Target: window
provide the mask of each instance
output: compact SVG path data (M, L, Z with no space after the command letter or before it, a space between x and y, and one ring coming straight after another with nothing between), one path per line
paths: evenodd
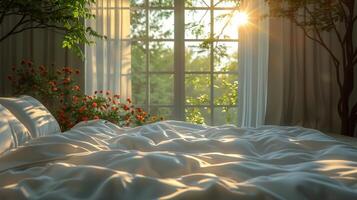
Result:
M237 123L238 73L238 27L232 19L237 12L236 1L219 0L131 0L130 6L121 8L125 12L130 13L130 20L131 32L130 37L123 39L131 42L131 73L132 97L134 103L146 108L151 113L163 116L167 119L173 119L184 120L196 123L203 123L211 125L217 125L227 123Z

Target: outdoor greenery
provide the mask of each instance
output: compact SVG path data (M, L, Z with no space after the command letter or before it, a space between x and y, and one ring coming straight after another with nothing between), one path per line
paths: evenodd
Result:
M271 9L271 16L280 17L284 17L289 19L303 30L306 36L320 45L327 51L335 67L337 83L339 88L340 96L339 102L337 108L341 121L341 134L350 136L354 136L357 123L357 102L351 98L354 89L354 76L357 64L357 48L354 42L356 35L355 31L357 21L356 4L355 0L272 0L267 0ZM324 32L328 32L336 36L338 45L334 46L329 46L329 41L324 38Z
M62 47L71 49L80 56L83 56L82 50L80 45L87 44L91 44L91 37L102 37L94 31L90 27L86 27L84 23L84 19L89 19L95 17L90 12L88 6L96 1L94 0L0 0L0 26L8 20L16 21L15 23L11 23L9 28L6 30L2 30L0 37L0 42L1 42L13 35L20 33L27 30L40 29L52 29L59 33L63 34L63 38Z
M186 13L186 35L199 39L205 39L201 42L186 42L185 61L186 72L202 72L198 74L193 74L187 73L185 78L186 104L186 120L190 122L202 124L213 124L210 120L210 115L213 111L216 119L214 124L237 123L237 121L238 77L237 73L238 67L238 46L237 42L217 42L216 39L225 38L230 38L224 34L228 32L224 30L229 26L235 11L231 11L220 13L216 17L215 22L220 25L220 29L215 30L216 34L212 38L206 31L210 24L205 24L205 19L209 18L209 11L205 12L192 10ZM147 35L145 10L141 9L132 9L131 14L131 28L132 32L131 37L133 40L131 47L133 100L136 104L146 106L147 98L146 92L150 91L150 105L172 105L174 96L174 77L173 73L174 59L174 42L164 41L149 41L148 47L145 42L145 38L166 39L172 39L174 34L173 16L173 10L149 10L149 35ZM158 108L151 106L149 111L170 117L172 113L172 109L163 107ZM149 0L151 6L173 6L173 0ZM210 53L212 46L214 53L214 71L217 72L211 80L211 75L209 74L211 58ZM211 3L208 1L201 1L202 4L198 4L199 1L189 1L185 0L186 6L207 6ZM237 7L238 1L218 1L214 1L217 6L224 2L231 7ZM144 1L131 0L131 6L142 6ZM211 81L213 81L214 87L214 99L211 99L210 90ZM148 66L146 65L147 59L145 51L149 46ZM211 101L217 106L214 110L209 109ZM201 20L194 20L194 16L200 14ZM166 74L154 72L168 72ZM149 87L145 87L149 81ZM230 74L225 72L234 72ZM146 75L150 72L149 76Z

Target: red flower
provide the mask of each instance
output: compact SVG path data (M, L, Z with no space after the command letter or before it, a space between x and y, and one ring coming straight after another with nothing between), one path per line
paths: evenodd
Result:
M143 111L142 108L137 108L137 112L141 113Z
M96 108L98 106L96 102L93 102L92 105L93 108Z
M72 67L64 67L62 71L66 73L66 74L70 74L74 71L70 68Z
M93 119L98 120L100 118L98 116L94 116Z
M78 111L81 113L83 113L86 109L85 105L84 107L83 105Z
M126 112L127 111L130 109L127 105L124 105L123 108Z
M67 84L72 80L68 77L64 79L63 82L65 84Z
M143 121L144 120L144 116L138 115L136 115L136 119L140 121Z
M72 90L77 91L81 90L79 89L81 88L77 85L75 85L72 89Z
M132 102L130 98L127 98L127 102L130 104Z
M86 121L84 122L88 121L88 117L84 116L82 117L82 121Z
M78 102L78 97L77 96L73 96L73 102L76 103Z
M49 81L49 85L53 87L56 86L56 82L54 81Z
M28 67L32 67L33 63L32 61L28 60L27 63Z
M58 91L58 88L57 87L53 87L52 90L54 92Z
M115 98L119 99L120 97L120 95L114 95L114 99Z
M119 109L116 107L111 107L112 111L117 111Z
M43 72L46 70L44 66L45 65L40 65L39 68L40 71Z

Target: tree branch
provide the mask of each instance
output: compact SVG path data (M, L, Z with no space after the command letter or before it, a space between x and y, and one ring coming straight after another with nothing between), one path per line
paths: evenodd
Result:
M23 32L27 30L36 29L40 29L55 28L57 30L67 31L66 30L64 27L57 26L55 25L39 24L35 26L30 26L20 29L17 31L13 32L13 34L17 34Z
M305 36L315 42L316 42L322 46L328 53L331 56L334 63L335 68L337 75L337 81L340 92L341 94L343 90L343 88L340 73L340 62L338 58L337 57L327 45L322 38L320 33L316 26L317 25L313 25L314 32L316 33L318 38L316 38L310 35L307 30L306 26L303 24L299 23L295 17L292 17L293 22L303 30ZM312 18L313 16L310 10L305 6L304 7L305 10ZM341 102L338 103L341 104Z
M357 115L357 101L352 108L351 111L352 116L353 115Z
M4 11L1 15L0 18L0 25L2 23L4 19L7 15L7 11L9 11L10 6L11 6L14 1L15 0L10 0L8 4L4 6L5 7L1 9Z
M357 59L356 57L352 63L353 66L352 67L356 65L357 63Z
M24 20L26 17L26 15L23 15L19 21L18 20L17 24L15 24L11 30L6 34L4 36L0 37L0 42L1 42L14 33L18 27L19 27L23 24Z
M343 40L341 35L340 33L337 29L336 23L335 22L332 16L331 12L329 12L328 15L331 21L332 27L338 39L340 46L340 47L342 51L342 55L343 59L342 58L343 64L344 67L346 64L346 55L347 53L345 48L344 47L345 41L346 43L345 37L346 39L346 33L343 38ZM341 5L343 10L344 10L344 8L340 1L338 1L340 5ZM332 10L331 6L330 9L331 10ZM316 26L314 26L315 28L316 30ZM345 13L345 11L343 12ZM347 15L343 15L345 16ZM320 37L321 39L321 36Z

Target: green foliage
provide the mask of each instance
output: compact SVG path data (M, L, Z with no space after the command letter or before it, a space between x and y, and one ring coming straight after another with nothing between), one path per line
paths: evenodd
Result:
M215 71L220 72L236 72L238 64L237 51L229 52L229 48L223 43L215 42L219 38L225 38L223 30L217 31L217 35L212 38L204 32L205 26L199 21L193 21L186 24L186 30L192 35L197 38L204 39L204 42L188 43L185 53L185 65L186 71L203 72L207 74L187 74L185 78L186 92L186 103L189 107L185 108L186 116L186 121L201 124L210 124L210 116L213 111L208 108L211 102L215 105L221 106L216 112L219 110L220 123L234 123L237 115L235 106L237 105L238 91L238 75L216 74L213 81L209 73L211 64L210 49L213 48L215 64ZM148 72L173 72L174 56L173 42L150 42L148 46L146 45L145 38L172 38L174 29L163 29L162 25L163 21L168 20L173 17L173 13L167 10L156 12L150 15L149 34L147 36L146 25L145 11L140 9L133 9L131 12L131 37L139 41L132 42L131 49L132 79L133 100L136 104L145 105L147 101L146 96L150 92L150 104L156 104L167 105L172 104L173 96L173 75L147 75ZM221 13L217 20L225 24L231 20L236 11ZM151 6L172 6L172 0L157 0L152 2ZM226 0L224 1L215 1L217 6L224 2L229 2L231 6L238 6L240 2L233 0ZM211 80L214 85L215 98L210 100L210 88ZM190 1L185 1L186 6L197 5L198 1L194 0ZM131 6L142 6L138 0L131 0ZM149 47L149 66L146 66L147 58L145 52ZM164 110L165 114L170 115L171 113ZM218 69L217 65L222 65ZM201 106L206 104L208 107Z
M85 26L84 20L96 17L93 15L88 7L96 1L94 0L0 0L0 24L10 17L15 17L18 21L7 31L0 35L0 42L13 35L31 29L54 29L55 31L63 34L63 38L62 47L65 48L71 49L80 56L83 57L83 53L81 49L80 45L85 44L91 44L92 42L91 37L102 37L91 28Z
M79 122L84 121L100 119L107 120L120 126L137 126L162 120L156 116L151 116L141 108L133 105L131 99L121 99L119 95L113 94L109 91L97 91L93 96L84 95L74 78L80 74L79 70L74 69L70 67L65 67L55 72L51 72L44 66L35 67L31 61L24 60L19 67L13 65L13 75L8 77L14 90L14 95L30 95L41 101L55 116L61 127L62 131L66 131Z

